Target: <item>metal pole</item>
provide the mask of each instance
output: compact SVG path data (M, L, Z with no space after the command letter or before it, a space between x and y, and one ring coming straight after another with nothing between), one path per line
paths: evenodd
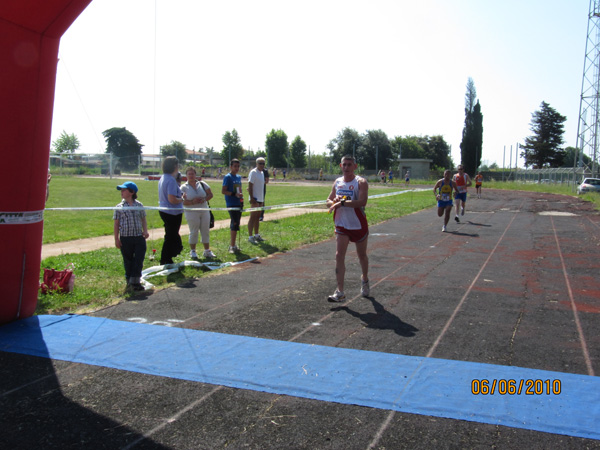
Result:
M510 177L512 174L512 144L510 148L509 161L509 174L508 178L510 181Z
M504 179L505 163L505 158L506 146L504 146L503 157L502 175L502 180L504 183Z

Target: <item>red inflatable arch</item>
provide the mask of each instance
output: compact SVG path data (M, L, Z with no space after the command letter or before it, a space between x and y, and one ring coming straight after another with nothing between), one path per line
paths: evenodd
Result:
M0 139L1 163L3 167L0 207L0 324L33 315L36 307L38 292L46 183L51 135L51 128L59 43L61 36L92 0L1 0L0 5Z

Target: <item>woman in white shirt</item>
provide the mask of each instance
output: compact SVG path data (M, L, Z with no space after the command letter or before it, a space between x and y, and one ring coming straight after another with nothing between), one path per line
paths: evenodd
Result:
M210 249L209 243L210 215L208 203L213 196L211 189L205 182L201 181L196 178L196 171L194 167L187 167L186 172L187 182L181 186L184 200L183 204L185 208L184 213L190 229L189 242L191 250L190 255L191 258L198 258L196 251L196 245L198 241L198 235L200 230L202 243L204 247L203 257L208 258L213 258L216 256ZM187 208L198 208L198 210L191 210Z

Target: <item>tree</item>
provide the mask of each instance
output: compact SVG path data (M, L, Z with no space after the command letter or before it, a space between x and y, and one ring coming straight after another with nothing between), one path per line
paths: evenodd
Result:
M449 169L453 167L453 163L450 155L452 150L441 135L434 136L415 136L395 137L392 144L394 155L399 156L403 159L431 159L433 168L437 170Z
M186 148L184 144L178 141L170 141L172 143L164 145L160 147L160 154L165 157L170 156L175 156L179 161L180 166L183 166L185 164L187 157Z
M241 161L243 157L244 150L241 144L240 138L237 131L234 128L232 131L228 131L223 135L222 140L224 146L221 152L221 156L228 167L230 164L230 159L238 159Z
M451 156L451 148L441 135L430 136L425 136L426 143L420 143L425 149L425 154L427 159L431 159L433 162L432 164L434 169L448 169L454 166Z
M392 151L395 159L401 158L408 159L425 159L425 152L423 148L418 144L416 137L412 136L408 136L404 137L397 136L391 141Z
M121 128L115 127L103 131L103 135L107 144L107 148L106 153L110 153L119 158L119 165L124 170L133 170L137 169L143 145L139 143L139 140L129 131L125 127Z
M305 168L307 164L306 153L307 146L300 136L296 136L292 142L290 146L290 166L296 168Z
M362 144L359 148L357 159L365 169L371 170L389 168L390 164L393 164L393 158L392 147L386 133L381 130L367 130L366 133L362 139Z
M343 156L348 155L352 155L356 157L358 163L361 163L358 157L363 139L356 130L346 127L340 132L338 134L336 138L331 140L327 147L329 148L332 160L336 165L340 163Z
M580 150L574 147L569 146L565 148L564 153L563 163L563 167L571 167L569 168L578 167L591 166L592 162L591 158ZM574 165L575 159L576 157L577 161Z
M80 148L80 144L79 140L75 134L70 134L70 135L63 130L59 138L52 143L55 152L60 153L73 153Z
M483 118L481 111L481 107L477 98L475 86L473 80L469 77L467 84L467 91L465 95L465 120L460 147L461 151L461 162L465 169L466 173L474 174L477 170L481 163L482 152Z
M289 147L288 138L285 132L279 129L279 130L272 129L266 136L265 149L268 156L267 157L268 166L272 168L283 167L287 167L287 159Z
M310 167L313 169L323 169L324 172L328 172L330 165L330 157L325 154L314 154L311 156Z
M543 101L540 106L541 109L532 113L531 130L534 134L525 139L525 144L520 146L523 150L520 155L525 159L525 167L532 166L535 168L552 167L558 167L562 166L565 154L561 146L563 142L564 127L564 123L567 119L559 113L547 103Z

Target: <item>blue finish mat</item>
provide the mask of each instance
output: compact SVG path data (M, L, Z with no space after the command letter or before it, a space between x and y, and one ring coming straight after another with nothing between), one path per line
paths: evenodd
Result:
M11 352L231 387L438 417L464 420L595 439L600 439L600 378L589 376L468 362L427 358L321 346L119 321L85 316L66 315L62 316L36 316L0 327L0 351ZM494 389L494 393L473 395L472 388L479 392ZM512 390L511 385L515 390L521 387L521 394L500 394ZM489 380L489 386L476 380Z

